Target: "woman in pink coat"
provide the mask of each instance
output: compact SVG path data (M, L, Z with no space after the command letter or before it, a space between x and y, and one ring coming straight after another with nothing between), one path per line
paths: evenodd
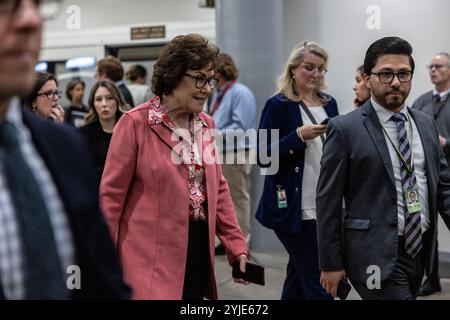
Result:
M234 211L227 183L223 177L216 153L212 118L202 112L204 104L217 82L214 78L214 69L219 49L199 35L190 34L185 36L178 36L162 49L159 59L154 66L152 89L155 94L154 98L124 114L116 125L108 153L100 189L100 201L119 253L127 282L132 285L134 299L178 299L199 300L204 298L217 299L217 290L214 272L214 238L216 234L226 248L229 264L238 259L242 272L248 259L248 251ZM245 283L242 279L235 279L236 282Z

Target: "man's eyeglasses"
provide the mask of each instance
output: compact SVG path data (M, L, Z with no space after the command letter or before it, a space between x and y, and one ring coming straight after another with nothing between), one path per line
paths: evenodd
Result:
M33 3L39 8L40 14L43 20L48 20L54 18L58 15L62 8L62 0L32 0ZM0 0L0 16L10 14L16 13L22 4L24 0Z
M195 80L195 84L197 89L201 89L208 83L211 89L214 89L217 85L217 79L213 78L207 78L204 76L194 76L187 73L185 73L185 75Z
M324 76L328 70L321 66L308 65L304 65L302 66L308 73L312 74L317 70L319 72L320 76Z
M434 68L438 70L442 69L445 65L441 64L433 64L431 65L427 65L427 69L430 71Z
M55 96L59 99L63 98L62 97L62 91L57 90L55 91L49 91L35 94L37 95L35 96L44 96L44 95L50 100L52 100L56 97Z
M385 71L383 72L373 73L372 71L371 75L375 75L378 76L380 82L384 84L390 84L393 80L395 75L398 79L401 83L406 83L411 81L413 73L412 71L401 71L396 73L394 72L389 71Z

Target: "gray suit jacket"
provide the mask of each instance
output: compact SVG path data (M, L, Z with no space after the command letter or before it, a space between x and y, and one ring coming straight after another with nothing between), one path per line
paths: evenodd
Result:
M415 100L412 107L421 111L435 118L437 125L438 130L440 135L446 138L447 142L443 149L447 159L448 164L450 165L450 96L446 99L445 103L439 104L433 104L432 99L433 91L428 91Z
M397 196L391 159L378 117L370 101L351 113L331 119L328 125L327 139L324 148L321 162L322 166L317 188L317 215L320 267L322 271L346 270L347 274L352 282L366 283L368 277L372 275L367 268L373 264L381 268L381 281L386 280L394 268L397 258L398 232ZM429 238L423 240L426 260L426 273L430 271L435 251L437 231L437 212L439 211L448 227L450 227L450 176L445 158L439 145L437 129L432 119L420 111L409 109L418 129L424 147L429 197L430 227ZM343 198L346 209L342 209Z

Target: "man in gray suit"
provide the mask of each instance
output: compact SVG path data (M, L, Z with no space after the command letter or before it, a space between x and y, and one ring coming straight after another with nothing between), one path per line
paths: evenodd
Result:
M422 111L434 117L436 121L439 134L439 140L447 159L447 162L450 166L450 76L450 55L446 52L440 52L432 59L431 63L428 67L430 75L430 79L434 86L434 89L427 92L420 96L414 103L412 107ZM435 260L433 266L433 270L424 282L418 293L419 296L426 296L441 291L438 267L439 264L437 246L436 247Z
M319 254L321 274L321 285L335 297L339 282L347 276L363 299L415 299L424 272L428 273L432 267L435 251L437 232L437 211L441 214L446 224L450 227L450 177L446 160L440 147L438 133L432 118L416 110L405 107L405 101L410 91L414 65L411 44L398 37L387 37L375 41L367 50L364 65L364 72L372 97L360 108L344 116L337 117L330 120L321 163L322 167L317 189L317 217ZM411 202L412 194L420 201ZM345 207L342 211L344 198Z

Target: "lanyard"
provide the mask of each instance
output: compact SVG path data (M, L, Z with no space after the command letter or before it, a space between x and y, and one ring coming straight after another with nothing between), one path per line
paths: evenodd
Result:
M212 117L219 107L222 99L226 92L233 86L236 81L237 80L232 80L234 81L230 81L221 93L221 94L218 95L211 109L210 114Z
M408 119L409 129L409 133L407 138L410 145L411 159L411 160L410 164L407 163L400 151L387 132L383 124L380 123L384 132L388 138L394 148L400 159L409 173L410 174L412 174L414 170L413 161L413 151L412 147L413 139L413 130L411 122L411 118L407 112L406 115Z

